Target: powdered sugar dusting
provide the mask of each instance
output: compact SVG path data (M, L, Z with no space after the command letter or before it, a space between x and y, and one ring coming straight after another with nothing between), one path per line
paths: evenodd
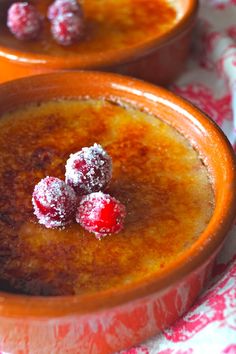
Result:
M92 147L85 147L80 151L70 155L69 159L67 160L66 167L65 179L67 183L75 189L78 194L83 195L102 190L108 185L111 179L112 173L112 162L111 158L107 153L102 147L101 145L95 143Z
M47 177L43 179L35 186L33 194L32 201L34 208L34 214L38 217L39 223L44 225L48 228L62 227L69 223L74 213L76 207L77 199L76 195L73 189L64 182L57 178L53 177Z

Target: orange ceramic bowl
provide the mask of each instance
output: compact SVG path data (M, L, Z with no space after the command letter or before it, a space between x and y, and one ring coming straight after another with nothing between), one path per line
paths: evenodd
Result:
M42 51L42 46L45 45L44 40L31 42L22 42L17 40L10 34L5 25L6 19L6 12L10 2L3 0L0 5L1 15L0 54L0 82L36 74L62 70L79 69L98 70L107 71L125 74L139 78L158 84L165 85L173 81L182 70L186 61L189 52L192 34L192 30L195 22L198 5L198 0L178 0L174 1L177 11L177 19L170 28L162 33L157 33L144 39L140 42L133 43L122 48L115 48L106 43L99 49L94 50L86 47L78 50L73 46L65 52L64 49L57 49ZM141 0L137 2L138 6L149 7L149 14L145 17L150 17L153 8L157 11L158 5ZM47 6L53 1L49 0L33 0L42 12L46 13ZM46 41L50 38L49 25L46 25L44 36ZM92 21L91 26L96 26L96 23Z
M208 279L215 259L234 220L236 209L236 170L234 153L227 139L215 123L196 108L168 91L134 79L127 78L113 74L92 72L69 72L65 73L55 73L30 77L0 85L0 116L9 110L34 102L62 98L79 98L83 97L111 99L120 102L128 103L147 110L175 128L188 139L191 144L199 153L209 170L215 195L215 208L209 224L194 244L163 269L137 283L125 285L116 290L110 289L87 295L50 297L26 296L0 292L0 348L5 352L15 354L26 353L80 353L112 353L129 347L145 340L172 323L187 310L196 298Z

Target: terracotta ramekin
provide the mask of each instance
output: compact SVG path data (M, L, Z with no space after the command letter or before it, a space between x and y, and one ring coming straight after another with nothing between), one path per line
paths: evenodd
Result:
M113 74L92 72L68 72L64 73L55 73L25 78L0 85L0 116L7 111L29 103L61 98L102 98L131 104L152 113L171 125L186 137L197 151L208 168L215 195L215 209L209 224L192 247L186 250L164 269L137 283L123 286L116 291L112 289L88 295L78 296L44 297L26 296L0 292L0 350L13 354L27 353L42 354L55 353L88 354L99 353L104 354L116 352L145 340L172 323L189 308L209 278L214 261L235 218L236 206L236 170L234 153L227 139L215 123L196 108L182 99L165 90L140 81Z
M156 84L166 85L173 81L180 73L183 69L189 53L193 27L195 22L198 6L198 0L176 0L179 16L178 20L169 31L143 44L120 50L109 50L109 48L104 48L103 52L97 53L97 52L86 54L76 54L72 57L42 55L30 52L21 52L13 48L9 42L6 47L2 45L0 40L0 82L3 82L22 77L61 70L82 69L108 71L128 75L152 82ZM42 2L39 6L44 10L51 1L47 0L33 0L37 3ZM3 0L1 5L3 8L2 12L4 13L9 5L9 1ZM0 20L4 21L4 17ZM27 41L25 45L27 48Z

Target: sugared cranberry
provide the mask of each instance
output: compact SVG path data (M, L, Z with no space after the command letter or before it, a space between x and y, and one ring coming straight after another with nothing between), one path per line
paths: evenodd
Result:
M90 232L95 233L96 238L100 239L105 236L110 234L117 233L123 228L123 225L126 214L126 210L124 205L120 202L108 194L105 194L101 192L96 192L83 197L77 210L76 217L76 221L83 227Z
M34 6L29 4L26 2L17 2L12 4L8 11L7 21L7 25L9 29L15 37L21 40L27 40L34 39L39 33L41 28L42 22L42 18L40 14L39 14Z
M78 16L83 17L83 14L81 6L77 1L78 0L56 0L52 3L53 4L49 6L47 15L48 19L52 21L56 19L59 15L63 15L67 13L72 13L77 15Z
M46 177L39 182L35 187L33 192L32 201L34 208L34 212L38 219L40 224L44 225L48 228L62 227L69 223L75 215L77 200L74 190L63 181L57 178L53 177Z
M102 190L109 184L111 178L112 172L112 162L110 157L102 147L101 145L95 143L93 146L89 147L82 148L82 150L74 154L71 154L66 164L66 171L65 175L67 184L74 188L78 195L83 195Z
M67 13L63 15L60 15L55 19L51 22L51 32L56 42L60 44L65 46L70 45L75 42L79 40L83 35L84 30L84 26L83 19L75 14L71 13Z

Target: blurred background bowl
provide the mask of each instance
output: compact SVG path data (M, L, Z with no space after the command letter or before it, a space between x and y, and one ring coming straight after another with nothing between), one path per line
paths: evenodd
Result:
M162 33L153 34L140 42L135 43L130 46L117 48L105 44L101 50L92 50L86 51L86 44L83 50L76 49L76 45L64 48L50 42L53 50L47 49L47 41L50 41L49 23L44 26L44 40L22 42L14 38L10 33L6 27L6 16L7 10L13 1L2 0L0 6L1 21L0 42L0 82L31 75L61 70L81 69L84 70L99 70L119 73L139 78L157 84L166 85L170 83L180 74L183 69L190 50L193 29L196 18L198 6L198 0L178 0L172 1L177 13L177 18L171 27ZM33 1L42 13L46 14L48 6L53 1L49 0L35 0ZM149 13L156 6L158 12L158 7L153 0L151 4L144 2L142 6L149 6ZM85 17L86 19L86 1L91 3L91 0L84 0ZM96 26L98 24L90 23L88 27ZM109 11L107 11L105 16L109 17Z

